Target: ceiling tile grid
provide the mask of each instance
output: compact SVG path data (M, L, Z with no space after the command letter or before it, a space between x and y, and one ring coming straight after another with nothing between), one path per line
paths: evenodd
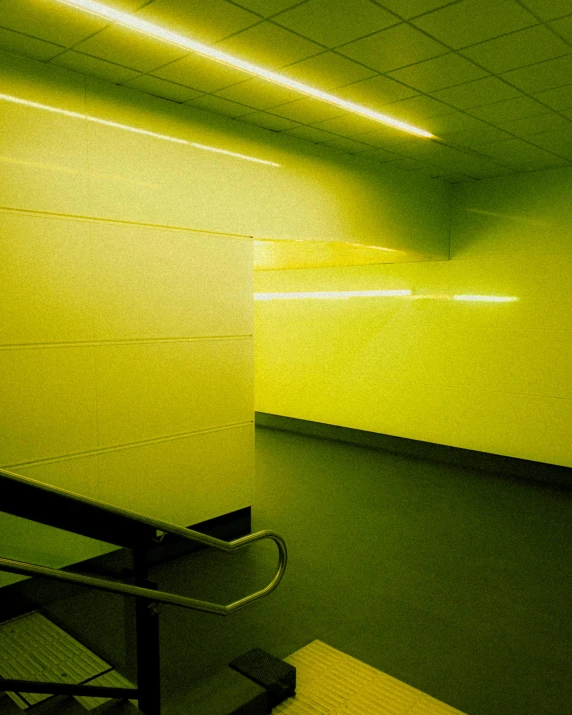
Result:
M173 101L216 113L340 151L455 182L572 163L572 0L285 0L119 0L102 0L110 5L320 89L433 132L436 140L417 139L336 107L280 87L204 57L123 28L51 0L0 0L0 48Z

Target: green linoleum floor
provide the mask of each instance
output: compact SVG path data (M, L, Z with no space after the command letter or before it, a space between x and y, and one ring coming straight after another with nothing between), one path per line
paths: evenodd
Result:
M570 595L572 591L572 501L568 492L473 471L400 457L370 449L260 428L257 432L257 488L252 528L272 528L282 533L289 544L289 570L276 593L226 618L165 607L162 616L162 645L165 715L182 713L181 694L251 647L263 647L282 658L317 638L471 715L562 715L572 711ZM233 555L204 551L154 569L161 588L173 588L197 597L227 602L267 583L275 565L275 547L261 544ZM90 593L73 604L63 602L46 610L99 647L98 652L132 677L132 663L126 653L122 628L126 617L121 597ZM81 615L83 606L96 613L87 628Z

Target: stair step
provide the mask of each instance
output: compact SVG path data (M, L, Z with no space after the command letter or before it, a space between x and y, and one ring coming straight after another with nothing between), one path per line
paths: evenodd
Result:
M201 681L193 683L188 685L185 692L179 692L174 696L169 697L167 684L163 690L163 715L232 715L265 715L269 712L267 702L267 694L265 689L232 669L226 667Z
M61 683L92 684L122 687L133 687L133 685L119 674L107 663L71 636L38 612L32 612L7 621L0 624L0 677L6 678ZM55 697L50 694L39 693L7 692L6 694L20 710L25 710ZM87 710L91 710L107 702L112 702L108 699L75 696L76 700Z
M267 692L269 712L286 699L295 695L296 687L296 668L292 665L259 648L255 648L233 660L228 666L264 688Z

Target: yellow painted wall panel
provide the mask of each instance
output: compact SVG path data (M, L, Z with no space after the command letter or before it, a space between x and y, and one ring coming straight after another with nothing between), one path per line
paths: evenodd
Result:
M0 432L2 439L0 450L0 464L6 466L83 452L97 447L96 430L95 360L93 347L62 347L19 350L10 349L0 350L0 383L2 387L2 409L0 413Z
M103 453L99 456L102 496L116 505L172 522L185 527L252 504L254 484L254 443L253 424L194 435L188 437Z
M103 345L98 348L97 384L100 446L104 447L135 442L252 420L252 345L249 339L224 339Z
M72 214L86 214L88 205L87 155L85 107L85 83L83 77L25 58L0 52L0 132L2 139L0 150L0 181L1 205L7 207ZM62 109L69 114L50 111L50 108Z
M197 335L249 335L253 330L252 279L252 244L251 240L185 231L170 231L148 227L92 223L91 228L94 259L94 285L95 337L99 340L169 338Z
M259 295L256 304L256 410L438 443L572 466L569 426L572 391L572 240L572 213L568 189L572 171L559 170L459 186L453 202L452 260L439 262L258 273L255 290L258 294L327 292L329 297L268 300L269 295ZM390 297L343 297L343 291L410 290L411 295Z
M58 343L93 340L91 243L88 224L42 216L0 211L0 283L2 287L0 294L0 344Z

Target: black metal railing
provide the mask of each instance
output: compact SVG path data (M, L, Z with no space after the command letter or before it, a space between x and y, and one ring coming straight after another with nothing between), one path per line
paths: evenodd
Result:
M282 578L287 564L287 549L283 538L274 531L266 530L253 533L229 542L39 482L5 470L0 470L0 511L131 549L133 553L134 584L122 583L0 557L0 571L67 582L104 591L132 596L136 599L135 618L137 653L137 688L126 688L41 682L0 678L0 691L92 696L138 700L140 710L146 715L160 715L159 604L164 603L225 616L274 591ZM158 590L158 585L149 580L149 552L164 534L173 534L184 539L229 552L243 548L256 541L271 539L278 546L279 562L274 577L266 587L227 605L207 602Z

